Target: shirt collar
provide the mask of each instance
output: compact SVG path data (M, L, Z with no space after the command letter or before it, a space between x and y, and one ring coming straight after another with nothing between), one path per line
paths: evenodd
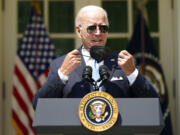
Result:
M86 48L85 50L84 46L82 46L82 55L88 57L86 58L91 57L90 54L90 53Z
M85 46L82 46L82 51L81 49L83 57L86 64L87 65L91 66L89 65L91 65L91 61L90 63L91 59L92 59L88 50L83 47Z
M90 56L90 52L86 49L85 50L84 46L82 46L82 51L81 51L86 64L87 65L92 66L93 63L92 62L94 59ZM97 64L102 65L104 64L104 61L101 61L101 62Z

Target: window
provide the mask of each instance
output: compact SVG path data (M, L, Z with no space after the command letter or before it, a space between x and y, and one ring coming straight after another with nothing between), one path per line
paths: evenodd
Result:
M75 48L76 41L77 37L75 33L74 27L75 11L80 10L75 8L80 5L83 6L82 3L83 0L39 0L43 18L51 40L54 45L55 45L57 56L60 56L70 51ZM133 32L133 28L137 18L138 12L138 5L141 0L101 0L99 4L108 12L109 17L110 29L109 36L107 42L107 46L118 53L121 49L125 49L128 43L131 38ZM151 33L155 47L159 55L159 33L158 10L158 0L148 0L145 6L145 15L148 27ZM24 31L25 31L27 23L30 18L31 14L31 0L18 0L18 38L21 38ZM97 1L89 1L84 4L97 4Z
M108 46L113 50L117 52L118 52L123 49L126 49L128 43L131 38L133 31L134 25L136 24L139 8L138 8L140 4L140 0L102 0L102 7L107 11L109 18L108 16L110 23L110 28L109 37L107 42L107 46ZM154 45L156 50L158 53L159 55L159 39L158 12L158 0L148 0L146 4L145 2L145 16L147 23L149 29L151 33L151 37L153 38Z
M75 48L75 42L74 44L75 39L74 28L74 1L72 0L46 0L39 0L42 13L42 17L44 18L44 22L46 26L48 32L52 43L55 45L56 53L57 56L60 56L70 51ZM31 0L19 0L18 3L18 38L20 39L25 30L31 16L31 8L32 10L31 4Z

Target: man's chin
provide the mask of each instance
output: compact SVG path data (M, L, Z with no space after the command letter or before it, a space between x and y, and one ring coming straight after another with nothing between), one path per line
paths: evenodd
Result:
M94 45L90 45L93 46L105 46L105 44L92 44Z
M85 46L84 45L85 49L90 50L91 47L94 46L105 46L105 44L90 44L92 45Z

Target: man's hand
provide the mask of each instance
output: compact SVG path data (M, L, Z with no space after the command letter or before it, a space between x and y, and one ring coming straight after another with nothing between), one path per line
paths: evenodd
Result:
M135 67L133 57L130 53L125 50L122 50L118 55L118 64L122 69L125 73L126 75L130 75L135 69Z
M79 51L75 49L75 50L72 51L67 54L64 60L64 62L63 62L61 67L59 68L60 72L67 76L79 65L81 64L81 57Z

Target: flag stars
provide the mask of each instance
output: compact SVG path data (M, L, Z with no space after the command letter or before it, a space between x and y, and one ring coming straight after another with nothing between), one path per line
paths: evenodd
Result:
M41 18L39 17L36 18L38 19L36 20L41 21Z
M48 62L51 63L52 59L50 58L49 57Z
M35 60L32 56L30 59L31 64L32 63L36 62L35 61Z
M29 37L28 40L30 42L34 41L33 40L32 37Z
M30 55L30 51L27 50L25 55L28 56Z
M40 34L38 33L40 33L37 29L35 34L38 35Z
M24 51L20 51L20 55L23 56L24 56Z
M52 50L54 50L55 49L53 45L51 43L50 48Z
M37 47L37 45L35 44L33 44L33 49L36 49Z
M30 32L30 35L33 35L34 33L34 31L32 29Z
M27 34L29 33L26 29L25 34L25 35L29 35ZM24 38L26 38L25 36ZM26 42L25 40L24 42Z
M32 24L30 26L31 28L35 28L33 27L36 25Z
M49 42L49 38L45 38L45 42L48 43Z
M39 58L37 58L36 61L38 63L40 63L41 59Z
M24 59L27 64L29 62L29 58L27 57Z
M28 44L27 48L30 49L31 49L32 45L30 44Z
M32 69L30 70L34 69L34 68L33 64L29 64L29 69Z
M23 42L27 42L27 38L25 36L23 39Z
M45 45L45 49L48 49L50 47L47 45Z
M50 40L46 32L45 26L43 24L41 19L40 17L38 22L38 18L34 17L33 18L28 26L28 27L24 34L18 51L19 55L23 61L26 65L28 70L31 72L32 76L37 77L46 69L47 69L52 60L52 58L55 58L55 54L54 49L55 49L54 45L50 43Z
M40 43L38 46L39 49L42 49L43 47L42 43L41 45Z
M40 25L38 24L36 24L36 28L40 28Z
M41 34L42 36L46 34L45 33L44 31L41 31Z
M44 57L42 60L43 63L46 63L46 59Z
M44 24L43 24L41 24L41 28L43 28L45 32L45 26Z
M27 46L24 44L22 44L21 47L23 49Z
M45 50L43 53L44 56L47 56L48 54Z
M55 55L54 54L54 52L52 51L48 54L51 56Z
M35 51L33 51L31 52L32 56L35 56Z
M41 70L43 70L45 69L45 65L43 65L45 64L41 65L40 69L41 67Z
M32 21L36 24L37 24L39 20L37 16L34 16L32 19Z
M42 54L42 52L40 51L38 51L38 56L41 56Z
M43 41L44 43L44 38L42 36L40 39L41 44Z

